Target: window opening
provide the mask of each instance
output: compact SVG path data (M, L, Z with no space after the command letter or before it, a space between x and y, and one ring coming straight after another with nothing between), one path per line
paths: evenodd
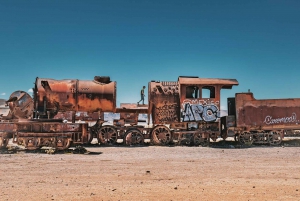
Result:
M195 86L190 86L186 87L186 98L199 98L199 88Z
M215 98L215 87L211 86L206 86L202 87L202 98Z

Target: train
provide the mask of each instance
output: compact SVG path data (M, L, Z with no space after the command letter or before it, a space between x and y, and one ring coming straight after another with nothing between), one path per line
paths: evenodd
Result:
M166 145L173 144L178 145L209 146L210 141L215 141L220 138L224 140L230 137L241 144L250 144L255 143L260 144L279 145L285 136L296 136L300 128L298 116L300 112L300 99L296 98L284 99L272 99L256 100L252 92L235 93L235 97L227 98L228 115L221 115L221 91L239 85L237 79L202 78L195 76L179 76L177 81L148 81L148 104L140 105L136 103L130 104L121 104L118 108L116 103L117 97L117 82L111 80L110 76L95 76L93 80L64 79L60 80L37 77L34 84L32 98L26 91L16 91L12 93L6 103L9 108L9 114L0 116L0 149L6 149L10 139L14 144L22 145L28 150L35 150L44 147L50 147L59 150L65 150L72 146L83 146L89 144L96 139L99 145L111 145L122 144L126 146L140 146L146 143L157 145ZM105 114L119 114L119 118L114 119L109 125L105 118ZM141 120L139 115L145 115L147 119Z

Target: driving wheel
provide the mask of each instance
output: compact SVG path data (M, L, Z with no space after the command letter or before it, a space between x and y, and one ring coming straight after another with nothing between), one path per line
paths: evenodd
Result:
M102 126L102 127L98 129L97 137L99 142L102 144L107 145L111 145L116 144L117 140L117 138L118 134L116 129L112 126Z
M142 133L137 129L130 129L132 130L128 130L125 134L124 140L124 144L130 146L140 146L144 144L144 138Z
M171 139L171 132L169 128L165 126L159 125L161 126L156 126L152 131L152 140L154 144L159 145L165 145L169 143L170 143Z

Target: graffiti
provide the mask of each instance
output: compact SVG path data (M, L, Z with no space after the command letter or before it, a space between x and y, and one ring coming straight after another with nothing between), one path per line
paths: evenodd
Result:
M156 107L156 116L159 122L165 122L178 121L178 117L176 113L176 110L177 104L169 104L171 105L166 104L161 107Z
M297 120L297 118L296 113L292 113L292 115L288 117L284 117L273 119L273 117L271 116L266 116L264 122L265 123L268 125L283 123L290 123L299 122L299 120Z
M211 104L203 105L201 102L197 103L192 103L186 102L188 103L183 103L183 111L181 112L182 120L183 122L194 121L203 121L201 120L208 122L216 121L220 116L220 112L218 108L215 104Z
M200 103L198 104L205 105L219 105L219 101L210 100L206 100L205 99L201 100L197 100L195 101Z

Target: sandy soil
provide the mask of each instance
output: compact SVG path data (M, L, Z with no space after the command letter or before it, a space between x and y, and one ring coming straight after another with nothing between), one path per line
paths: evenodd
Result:
M101 154L82 155L78 154L41 154L20 152L15 154L0 154L0 187L1 195L0 200L128 200L253 200L300 200L300 147L257 147L245 149L229 149L202 147L171 147L147 146L145 147L87 147L88 151L95 152L101 152Z

